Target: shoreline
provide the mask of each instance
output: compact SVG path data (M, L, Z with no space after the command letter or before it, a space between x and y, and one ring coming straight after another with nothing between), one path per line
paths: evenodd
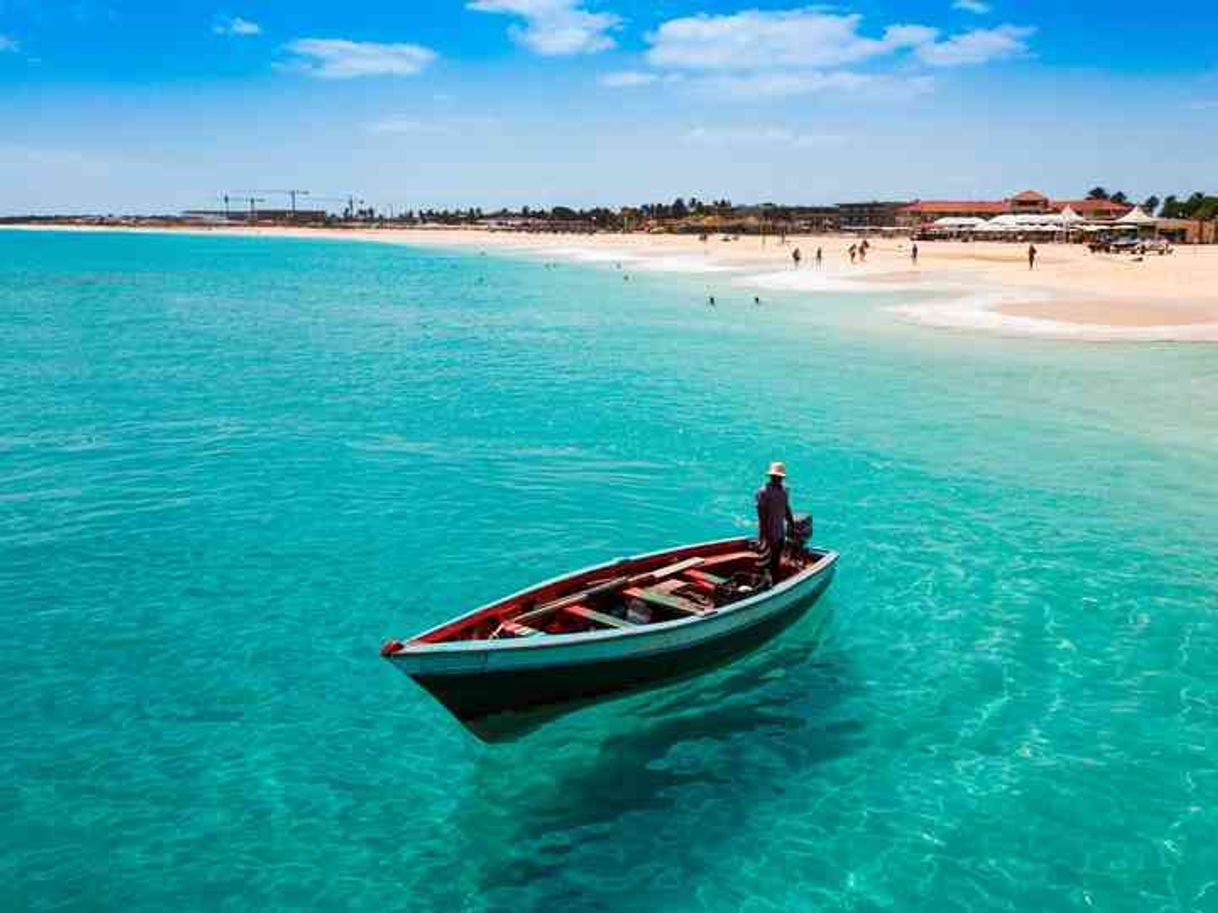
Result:
M1028 270L1023 245L997 242L919 242L919 264L911 263L909 239L875 239L866 263L850 264L846 249L858 239L845 236L790 236L784 245L775 237L742 236L729 242L716 235L704 242L691 235L604 234L592 235L526 234L450 228L343 229L239 226L206 227L72 226L27 224L3 227L19 231L116 232L345 240L422 247L490 251L597 265L620 265L637 271L719 275L735 286L758 290L816 293L917 291L936 295L933 299L886 308L894 318L929 327L1028 337L1104 342L1218 342L1218 246L1181 247L1173 255L1148 257L1141 261L1089 253L1083 245L1042 244L1036 270ZM812 262L817 246L825 253L819 270ZM802 265L796 270L791 255L799 247Z

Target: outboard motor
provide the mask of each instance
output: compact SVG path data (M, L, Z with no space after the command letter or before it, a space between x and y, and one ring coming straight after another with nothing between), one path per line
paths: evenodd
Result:
M796 554L803 553L807 545L811 541L813 533L813 519L811 514L794 514L790 534L790 544L792 551Z

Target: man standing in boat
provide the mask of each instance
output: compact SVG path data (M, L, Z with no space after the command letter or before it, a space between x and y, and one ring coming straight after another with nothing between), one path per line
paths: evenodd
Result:
M759 527L758 537L762 544L771 581L777 582L788 524L794 526L794 518L790 507L788 493L784 486L785 464L777 461L771 464L768 471L769 481L755 493Z

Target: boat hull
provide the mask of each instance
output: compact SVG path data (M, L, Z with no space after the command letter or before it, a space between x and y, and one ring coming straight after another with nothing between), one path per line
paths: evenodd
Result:
M403 657L403 670L476 734L489 739L512 733L512 719L519 719L522 727L540 712L547 718L598 700L659 686L707 670L759 647L806 614L829 585L835 572L835 553L815 571L754 598L747 604L724 611L711 618L635 636L602 638L597 641L547 645L549 649L487 650L459 657Z

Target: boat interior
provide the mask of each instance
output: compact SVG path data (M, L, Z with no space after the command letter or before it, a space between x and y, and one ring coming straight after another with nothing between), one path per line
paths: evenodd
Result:
M485 608L418 637L416 642L423 643L524 638L617 629L632 629L638 626L705 615L774 585L806 569L822 556L799 547L785 550L776 581L769 577L767 556L752 541L743 539L708 547L677 550L592 571L548 584Z

